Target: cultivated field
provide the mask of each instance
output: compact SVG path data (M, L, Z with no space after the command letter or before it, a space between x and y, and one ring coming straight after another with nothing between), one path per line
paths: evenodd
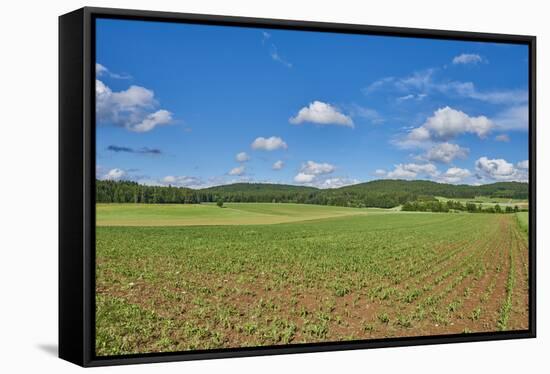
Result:
M98 355L172 351L344 340L524 329L528 328L528 256L525 214L415 213L309 205L251 204L227 204L225 208L208 205L181 205L97 204L97 320L96 347Z
M444 202L451 200L460 202L464 204L468 203L481 204L483 208L499 205L504 208L508 206L512 207L517 206L519 209L524 210L528 209L529 203L527 199L498 198L482 196L479 196L474 198L453 198L437 197L438 200Z

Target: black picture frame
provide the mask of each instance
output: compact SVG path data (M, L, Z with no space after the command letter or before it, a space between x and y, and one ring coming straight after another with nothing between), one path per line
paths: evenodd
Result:
M281 354L343 350L512 339L536 337L536 102L536 36L529 36L419 29L301 21L149 11L85 7L59 17L59 357L81 366L97 366ZM96 357L94 340L95 322L95 109L95 18L108 18L216 25L243 26L247 27L300 30L422 38L520 44L527 45L529 49L529 193L529 330L517 331L395 338L345 342L338 342L180 352L140 354L119 356Z

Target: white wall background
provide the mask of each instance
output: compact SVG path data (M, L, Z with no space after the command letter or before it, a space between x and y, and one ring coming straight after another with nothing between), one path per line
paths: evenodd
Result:
M526 0L481 1L477 0L445 1L438 0L364 1L340 0L331 2L288 0L267 1L225 0L147 1L143 0L73 1L4 1L0 15L1 114L0 121L0 221L0 371L5 373L26 372L47 372L64 373L79 370L76 366L56 358L57 334L57 30L57 16L85 5L289 19L487 32L529 34L538 36L538 228L538 328L538 339L308 354L131 366L94 369L95 373L113 372L122 373L160 372L242 373L339 372L346 371L448 373L490 372L511 373L548 370L550 346L550 307L548 299L550 282L549 257L545 252L550 235L546 227L550 201L547 193L550 189L549 171L544 167L550 160L550 129L546 127L549 117L550 84L548 68L550 64L548 15L544 1Z

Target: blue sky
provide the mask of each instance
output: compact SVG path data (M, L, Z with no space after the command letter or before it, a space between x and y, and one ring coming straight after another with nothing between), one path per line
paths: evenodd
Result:
M245 181L305 185L330 188L382 178L431 180L449 183L483 184L499 181L527 181L528 171L528 49L525 45L499 44L295 31L98 19L96 60L97 177L101 179L134 180L144 184L184 186L194 188Z

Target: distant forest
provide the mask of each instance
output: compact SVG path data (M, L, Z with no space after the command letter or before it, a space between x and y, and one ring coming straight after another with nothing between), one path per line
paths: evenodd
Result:
M477 196L484 196L496 198L528 199L528 184L516 182L500 182L478 186L445 184L428 181L378 180L334 189L319 189L311 187L276 184L241 183L198 189L169 186L148 186L129 181L114 181L96 180L96 203L171 203L194 204L206 202L253 202L298 203L339 206L392 208L396 206L419 201L434 201L436 196L451 198L473 198Z

